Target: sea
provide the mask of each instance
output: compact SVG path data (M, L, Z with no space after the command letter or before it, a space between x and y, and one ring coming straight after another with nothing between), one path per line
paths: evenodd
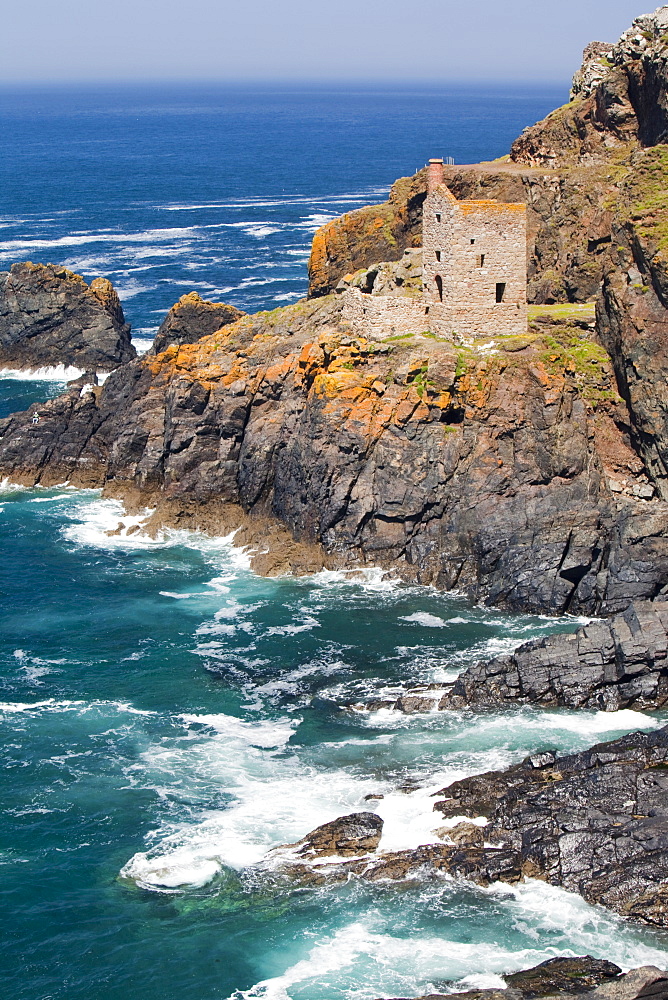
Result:
M337 886L299 886L273 879L268 852L347 812L374 809L384 820L381 850L399 850L435 840L434 793L456 778L510 765L536 750L574 751L631 731L664 725L662 714L516 709L488 713L352 711L351 704L396 696L411 685L449 681L469 664L550 632L575 629L584 619L515 615L475 605L460 594L407 585L380 569L267 580L251 573L248 553L228 537L169 531L152 539L116 500L68 486L26 489L4 480L0 488L0 758L0 997L19 1000L367 1000L503 985L500 975L556 956L590 954L628 967L668 963L668 934L634 925L540 880L485 888L443 877L371 885L355 878ZM23 260L59 263L87 277L108 276L118 289L138 350L145 350L170 305L189 290L249 310L272 309L303 297L310 241L319 224L385 197L392 182L440 154L463 164L502 156L520 131L566 99L566 88L503 87L147 86L0 90L0 270ZM72 372L58 368L33 372L0 371L0 417L61 392Z

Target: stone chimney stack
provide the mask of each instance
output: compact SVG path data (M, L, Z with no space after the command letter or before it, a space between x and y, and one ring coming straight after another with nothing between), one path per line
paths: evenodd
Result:
M427 192L430 193L436 189L439 185L444 184L445 180L443 158L431 158L428 163L427 172Z

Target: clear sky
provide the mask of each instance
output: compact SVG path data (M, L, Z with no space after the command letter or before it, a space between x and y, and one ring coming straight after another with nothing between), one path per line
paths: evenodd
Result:
M635 17L655 8L638 0L483 0L465 3L452 0L280 0L60 0L19 0L6 5L0 25L0 78L1 82L167 80L349 80L382 81L522 80L567 81L578 66L583 46L590 40L614 41Z

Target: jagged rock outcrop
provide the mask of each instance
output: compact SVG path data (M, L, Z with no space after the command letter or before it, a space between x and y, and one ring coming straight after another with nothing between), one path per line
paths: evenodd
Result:
M41 367L62 365L79 367L89 371L109 371L137 356L130 340L130 326L126 324L118 296L108 280L96 277L88 286L82 277L61 267L28 262L13 265L10 271L0 273L0 366L37 369Z
M245 313L231 305L203 300L196 291L182 296L176 304L169 310L156 335L150 350L152 354L157 354L165 350L168 346L194 343L202 337L209 335L241 318Z
M536 754L506 771L486 773L459 781L442 790L434 808L444 816L486 816L485 839L497 849L515 854L522 873L580 893L587 901L600 903L624 915L665 928L668 924L668 727L647 734L636 733L577 754L559 757L549 752ZM482 851L485 858L495 850L490 847Z
M563 163L570 157L581 162L607 161L627 143L637 141L643 146L652 146L666 141L668 134L668 7L662 6L653 13L636 18L632 26L607 53L586 49L583 67L575 76L571 103L552 113L545 121L526 130L511 148L511 157L515 162L532 165Z
M512 608L556 612L622 612L632 599L655 597L668 582L668 503L608 491L610 476L643 483L642 467L628 444L625 410L616 394L607 355L580 330L551 328L547 341L538 334L479 352L424 338L382 344L349 337L341 320L340 297L330 297L239 320L195 344L176 346L116 371L103 386L81 396L71 393L0 422L0 474L24 482L100 485L119 495L136 488L153 504L168 501L187 512L215 501L239 504L244 510L276 518L301 542L319 544L327 560L337 565L381 564L410 579L468 591L474 597Z
M627 708L654 709L662 707L668 700L668 602L633 602L622 615L581 627L571 634L555 634L523 644L513 653L475 664L463 672L439 704L440 709L468 707L498 709L505 704L534 704L575 708L593 708L611 711Z
M570 94L570 102L588 97L602 81L609 71L613 44L593 41L584 48L582 65L573 77Z
M356 856L376 850L380 842L383 828L383 820L373 812L360 812L347 815L322 825L309 833L306 837L289 847L298 848L296 855L305 858L321 858L335 856Z
M484 846L463 846L452 843L428 843L415 849L395 852L369 851L364 857L341 861L315 857L306 865L300 857L282 856L272 869L298 886L341 882L354 875L369 881L420 879L446 874L488 886L497 880L515 884L524 877L537 878L580 894L591 903L599 903L627 917L658 927L668 927L668 726L649 733L635 733L582 752L559 757L552 751L539 752L507 770L488 772L457 781L435 794L434 811L446 819L467 817L479 824L484 817Z

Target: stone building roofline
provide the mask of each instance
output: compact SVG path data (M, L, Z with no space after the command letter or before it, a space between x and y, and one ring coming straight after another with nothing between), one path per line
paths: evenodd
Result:
M526 203L505 203L493 199L457 200L445 183L441 183L431 189L429 193L438 195L448 202L456 206L466 214L471 214L477 212L487 212L509 213L526 212Z
M457 204L465 214L472 214L477 211L489 213L489 212L506 213L526 213L526 205L523 203L505 203L494 200L470 200L466 201L458 201Z
M524 203L502 203L492 199L485 199L458 201L446 185L445 180L444 162L442 158L431 158L427 165L427 195L437 194L451 204L456 205L466 214L471 214L478 211L505 213L526 212L526 207Z

